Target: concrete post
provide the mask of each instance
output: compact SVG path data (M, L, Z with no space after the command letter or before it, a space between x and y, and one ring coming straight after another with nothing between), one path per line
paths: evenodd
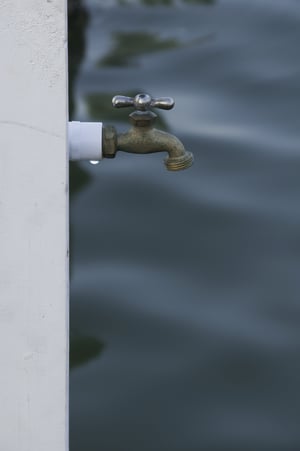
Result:
M66 0L0 0L0 50L1 60L0 83L0 366L0 451L66 451L68 446L68 227L67 76Z

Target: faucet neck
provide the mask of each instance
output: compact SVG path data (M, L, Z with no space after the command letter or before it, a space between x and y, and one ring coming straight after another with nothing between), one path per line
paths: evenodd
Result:
M131 124L135 127L143 127L152 128L157 117L157 115L151 111L149 110L144 111L136 110L129 115L129 116Z

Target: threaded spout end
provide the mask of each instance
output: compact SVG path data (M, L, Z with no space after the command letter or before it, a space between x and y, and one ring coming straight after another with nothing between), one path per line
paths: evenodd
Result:
M170 171L175 171L182 170L188 168L192 165L194 160L193 155L191 152L186 152L182 155L174 157L167 157L164 161L166 168Z

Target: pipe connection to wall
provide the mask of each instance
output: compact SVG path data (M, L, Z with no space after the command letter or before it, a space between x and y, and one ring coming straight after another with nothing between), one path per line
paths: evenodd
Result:
M103 124L100 122L81 122L75 121L73 122L69 122L68 128L69 144L69 158L71 161L86 160L95 161L99 161L103 158L102 149L102 142Z

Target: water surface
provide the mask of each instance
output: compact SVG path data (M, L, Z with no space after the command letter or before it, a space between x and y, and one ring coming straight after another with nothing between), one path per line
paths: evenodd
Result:
M71 326L73 342L71 381L71 451L227 451L300 450L300 444L300 362L300 313L299 290L300 218L299 203L300 191L299 108L300 86L300 3L295 0L266 0L262 1L218 0L214 2L130 2L129 6L112 1L87 0L85 4L89 18L85 38L80 41L83 58L74 89L74 120L102 120L126 130L129 111L111 111L110 98L116 94L148 92L155 96L173 96L177 102L175 110L159 113L160 126L177 135L194 154L196 162L191 169L176 173L167 172L162 164L163 154L141 156L119 153L115 160L105 160L95 167L85 163L71 170L73 188L71 204L72 239Z

